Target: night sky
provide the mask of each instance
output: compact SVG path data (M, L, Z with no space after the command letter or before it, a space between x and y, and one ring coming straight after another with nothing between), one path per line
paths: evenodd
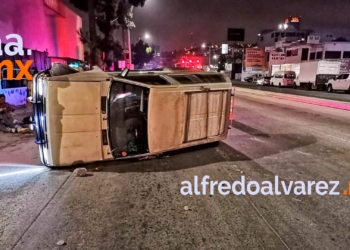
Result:
M259 31L266 29L274 29L287 17L291 15L302 16L301 29L313 29L315 32L320 31L346 34L350 35L350 0L294 0L290 1L272 0L161 0L147 0L143 8L136 8L134 12L134 21L136 25L136 29L131 32L132 41L136 41L147 32L151 36L149 43L160 45L162 50L180 49L190 45L191 41L190 32L194 33L194 43L201 44L204 42L221 43L225 42L226 38L227 28L246 28L246 42L251 43L256 42Z

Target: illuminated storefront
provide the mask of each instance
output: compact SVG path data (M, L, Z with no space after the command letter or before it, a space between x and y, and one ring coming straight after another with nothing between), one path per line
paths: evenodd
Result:
M291 16L287 18L286 17L284 23L288 25L289 26L293 26L296 30L300 30L301 20L301 16Z
M26 56L20 57L16 56L10 57L0 57L0 62L3 60L21 60L24 62L30 59L35 61L32 66L40 70L44 70L51 66L49 57L68 58L77 58L72 60L78 61L83 60L83 46L76 31L82 27L82 18L65 5L62 0L1 0L0 3L0 9L4 10L0 16L0 39L3 43L7 43L6 36L10 34L19 34L23 39L23 47L36 52L29 58ZM3 78L0 83L0 92L4 93L11 104L18 105L22 105L25 100L21 97L27 95L22 93L27 91L23 84L23 81L7 81ZM3 73L4 67L1 67L0 72ZM15 69L13 74L16 75ZM17 97L13 96L17 93Z

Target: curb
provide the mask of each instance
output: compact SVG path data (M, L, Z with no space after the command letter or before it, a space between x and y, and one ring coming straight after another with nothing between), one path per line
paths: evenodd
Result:
M261 95L272 97L279 99L288 100L296 102L304 103L313 105L318 106L327 107L341 110L350 111L350 104L345 102L337 101L332 101L325 99L318 98L312 97L301 97L289 94L275 94L267 91L259 90L254 90L245 88L241 88L237 87L238 91L245 92L255 94L261 93Z

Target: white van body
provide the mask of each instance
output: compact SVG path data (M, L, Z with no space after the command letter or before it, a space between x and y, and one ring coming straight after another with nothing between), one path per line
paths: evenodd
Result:
M275 72L270 81L270 85L275 86L283 87L290 86L295 86L296 74L294 71L277 71L279 72Z

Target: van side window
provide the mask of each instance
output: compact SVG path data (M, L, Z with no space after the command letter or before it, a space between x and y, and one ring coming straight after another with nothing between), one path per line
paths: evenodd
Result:
M343 75L339 75L336 79L337 80L339 80L343 78Z

